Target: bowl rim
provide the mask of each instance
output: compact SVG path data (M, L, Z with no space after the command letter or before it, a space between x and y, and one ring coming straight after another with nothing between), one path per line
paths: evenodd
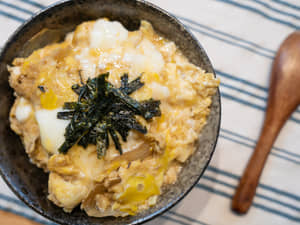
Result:
M166 205L160 209L142 218L138 219L130 224L142 224L151 220L161 215L167 211L171 209L187 196L199 181L203 175L207 168L216 150L216 146L218 141L220 131L221 123L221 111L222 113L221 97L219 87L218 87L215 95L217 98L217 102L219 109L218 117L219 117L217 128L217 132L211 148L212 150L208 157L208 159L203 168L201 172L195 181L183 194L179 196L173 201ZM3 61L3 57L10 46L18 36L26 27L30 26L33 22L41 17L49 11L54 9L58 7L65 7L63 6L72 2L76 2L76 0L62 0L48 5L34 13L20 25L18 27L9 38L8 38L0 52L0 62ZM143 0L128 0L130 1L139 3L151 8L163 14L173 20L176 24L180 26L181 30L186 31L194 40L203 52L211 71L216 78L216 74L211 62L205 50L202 46L199 41L190 30L187 26L183 25L183 23L179 21L179 19L172 14L156 5L150 2ZM30 208L40 215L53 222L60 224L65 224L59 219L54 218L49 215L41 208L36 206L30 202L26 200L9 181L9 176L6 176L4 172L3 173L2 168L0 165L0 174L3 179L13 193L23 202Z

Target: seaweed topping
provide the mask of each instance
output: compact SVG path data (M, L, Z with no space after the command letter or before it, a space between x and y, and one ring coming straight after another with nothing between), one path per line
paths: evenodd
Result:
M125 73L121 78L121 87L117 88L107 81L109 73L104 73L95 78L87 80L86 84L81 85L77 84L73 85L72 89L78 96L77 102L65 102L63 106L64 111L57 113L57 119L71 120L65 130L65 142L59 147L59 152L66 154L73 145L77 144L86 148L89 144L93 144L97 146L97 153L98 157L104 156L109 145L109 136L110 136L117 150L122 154L122 147L119 139L119 135L125 143L130 130L135 130L143 134L147 134L147 129L135 118L141 115L147 122L154 117L162 115L159 107L161 101L152 99L139 102L129 96L129 95L140 88L145 84L141 82L141 76L130 82L128 80L128 74Z

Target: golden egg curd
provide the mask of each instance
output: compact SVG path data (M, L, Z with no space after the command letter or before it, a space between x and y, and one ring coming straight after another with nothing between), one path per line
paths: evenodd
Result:
M195 144L210 112L212 98L220 82L213 75L190 63L173 42L166 39L156 33L149 22L142 20L139 30L128 31L120 22L104 19L85 22L77 26L73 32L67 34L63 42L49 45L35 51L26 58L16 58L8 69L10 73L9 81L11 86L15 91L16 99L10 113L11 127L21 138L30 161L49 174L48 191L48 199L67 212L71 212L78 204L90 216L98 217L134 215L156 204L164 185L174 184L185 161L192 155L196 148ZM71 87L77 84L85 84L91 79L105 73L109 74L106 80L115 87L121 87L122 74L127 74L130 82L140 77L143 86L128 95L133 99L140 102L150 99L159 101L160 115L146 121L136 115L136 119L146 128L147 132L141 133L133 129L128 132L127 141L119 137L123 152L117 150L111 135L107 137L109 142L105 155L97 155L97 145L91 144L84 146L75 143L67 152L61 153L59 149L66 140L67 129L71 121L59 119L57 115L65 110L64 103L77 101L78 96Z

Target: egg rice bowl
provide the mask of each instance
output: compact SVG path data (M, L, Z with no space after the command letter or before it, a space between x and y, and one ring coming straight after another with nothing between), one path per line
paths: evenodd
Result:
M213 97L220 82L212 73L207 73L200 68L190 63L173 42L158 35L147 21L142 21L139 30L129 31L116 21L110 21L104 18L85 22L77 26L73 32L67 34L63 42L52 44L37 50L26 58L15 58L8 68L10 73L9 82L15 93L16 98L10 113L11 128L20 136L31 162L49 174L48 189L48 199L68 213L79 205L90 216L98 217L134 215L156 204L163 186L174 184L184 163L195 151L199 134L206 123Z

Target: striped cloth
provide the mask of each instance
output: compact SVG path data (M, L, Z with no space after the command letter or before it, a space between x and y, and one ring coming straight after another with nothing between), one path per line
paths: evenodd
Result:
M300 172L300 152L298 152L300 132L300 109L293 113L277 139L269 157L252 207L247 215L241 216L234 214L230 208L231 198L247 161L251 154L258 137L263 120L267 97L269 73L276 50L285 37L296 29L300 29L300 4L299 0L185 0L153 0L152 2L174 14L195 34L206 50L221 80L222 108L222 126L216 152L211 163L200 182L184 200L171 210L158 218L148 223L152 225L159 224L169 225L174 224L207 224L211 225L262 224L300 224L300 181L297 177ZM0 45L1 47L14 30L26 19L39 10L53 2L45 0L5 0L0 2ZM35 213L27 207L13 195L1 179L0 182L0 209L13 212L44 224L54 224Z

